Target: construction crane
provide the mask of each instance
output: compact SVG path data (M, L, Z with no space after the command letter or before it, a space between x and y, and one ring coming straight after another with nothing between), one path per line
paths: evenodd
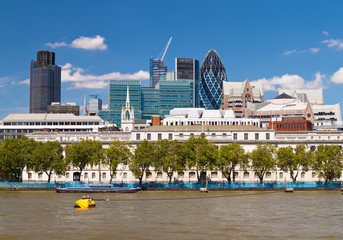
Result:
M162 56L161 61L163 61L165 55L169 47L170 43L172 39L172 38L171 36L165 48Z

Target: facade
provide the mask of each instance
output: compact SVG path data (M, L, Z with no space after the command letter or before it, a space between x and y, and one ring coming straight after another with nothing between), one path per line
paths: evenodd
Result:
M305 103L298 99L290 96L284 93L275 98L259 104L247 104L247 108L244 109L246 118L247 117L256 119L260 119L262 127L267 128L269 127L269 122L277 121L281 121L285 117L293 117L300 118L304 120L309 120L314 125L315 119L310 102Z
M200 106L210 110L213 109L219 109L222 104L222 96L223 82L227 81L227 77L225 69L219 56L216 51L212 49L207 54L202 64L200 72Z
M166 78L167 70L167 66L164 66L163 64L163 60L159 59L153 59L151 56L150 61L150 87L155 87L158 83L161 80L165 80Z
M31 61L30 68L30 113L46 113L48 105L51 105L52 102L61 102L61 68L55 64L55 53L50 51L42 50L37 53L37 61Z
M50 104L52 105L48 105L47 110L48 113L71 113L75 115L75 116L79 116L80 106L76 105L76 103L73 103L61 104L58 102L54 102Z
M296 119L292 118L285 118L281 121L270 121L269 124L269 128L273 129L276 131L312 131L313 129L313 125L310 121L306 120L303 120L303 118Z
M158 115L163 116L169 114L170 110L177 108L193 107L193 98L194 94L193 89L193 81L189 79L182 79L175 81L168 81L164 80L159 82L156 86L156 88L144 88L140 86L140 80L131 80L127 81L121 80L111 80L109 83L109 109L98 111L99 116L106 121L121 126L121 118L122 106L125 106L125 101L127 94L127 83L129 86L130 104L134 109L134 119L138 120L143 119L149 120L153 116Z
M176 108L171 110L169 115L166 116L163 120L163 126L180 126L197 125L201 125L205 131L206 126L236 126L253 126L260 127L260 119L242 118L236 118L232 110L206 110L203 108Z
M199 61L195 59L180 58L176 58L175 61L175 70L176 80L187 79L188 79L192 81L193 89L193 106L191 107L199 107L200 105L200 97L199 93L200 89L199 70Z
M96 116L76 116L73 114L50 114L47 113L43 114L10 114L0 122L0 139L13 138L20 138L25 135L29 133L38 132L82 132L89 132L96 131L100 128L106 127L105 123L100 117Z
M142 105L141 96L141 80L109 80L109 98L108 96L109 105L108 110L102 110L98 111L98 116L112 124L116 124L117 126L121 126L121 118L122 108L125 104L127 95L127 86L129 86L130 92L129 90L130 98L130 104L135 110L134 114L135 119L141 119L141 103Z
M262 85L259 83L252 83L248 80L241 82L223 82L223 105L224 109L233 110L236 117L245 117L244 113L249 103L255 104L264 102L264 97Z
M322 105L324 104L323 97L323 89L321 88L317 89L312 89L308 90L302 89L295 89L291 90L285 89L278 89L278 95L285 93L290 96L300 99L304 102L310 102L310 104L315 105Z
M304 144L307 150L315 151L318 145L325 144L343 146L343 132L320 132L316 131L304 132L300 131L280 132L276 132L271 129L264 129L253 126L218 126L208 125L205 129L198 125L177 126L173 125L171 126L154 126L130 132L116 131L118 132L35 132L28 135L29 138L33 138L37 141L60 141L63 146L84 139L98 140L102 142L103 148L107 148L112 141L117 140L128 142L133 147L142 140L155 141L162 139L176 140L180 142L185 141L191 137L205 134L206 138L219 146L234 142L239 143L248 152L254 150L258 143L267 143L282 147L290 146L294 148L297 145ZM110 174L108 169L102 166L100 174L98 166L89 166L82 172L81 181L98 181L101 173L101 181L110 181ZM120 165L116 174L112 180L117 183L139 182L129 170L127 166ZM237 167L234 174L237 182L257 182L259 181L254 171L250 169L242 170ZM265 183L277 181L281 182L291 181L290 174L279 169L275 171L267 172L264 181ZM167 182L168 178L166 174L150 168L144 175L143 181ZM179 181L190 182L196 182L195 169L188 169L182 173L174 173L175 179ZM311 182L319 180L317 173L312 170L307 171L300 171L299 176L297 180L301 182ZM23 181L47 181L46 175L30 171L28 172L24 171L23 176ZM73 181L73 173L79 170L72 167L65 175L54 175L52 179L56 181ZM220 171L215 169L206 171L211 181L225 182L226 180Z
M102 101L97 94L93 95L90 95L90 98L88 102L88 115L93 116L95 116L98 111L101 110L102 110Z

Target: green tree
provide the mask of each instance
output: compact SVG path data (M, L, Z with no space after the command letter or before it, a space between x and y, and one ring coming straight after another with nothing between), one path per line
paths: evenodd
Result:
M342 171L342 152L339 146L337 145L319 145L316 150L314 154L314 160L312 166L312 167L318 174L319 178L323 178L324 179L326 183L330 180L336 179L340 178Z
M38 142L36 147L31 154L33 155L31 165L29 168L32 168L36 172L43 172L47 174L48 178L48 182L50 183L52 173L54 172L57 174L62 174L66 171L67 167L62 153L63 149L60 143L56 141L52 142Z
M156 172L157 171L161 170L167 174L169 179L170 184L172 179L174 171L175 172L181 172L185 169L185 164L184 149L182 144L175 140L171 141L164 139L165 140L161 140L157 141L155 146L156 152L156 159L154 164L155 168Z
M273 170L275 167L276 163L274 155L275 153L275 148L273 145L267 144L258 144L256 149L253 150L250 154L251 163L251 167L257 175L259 179L261 184L263 183L263 179L266 172Z
M186 157L186 163L189 168L196 168L197 177L199 182L201 181L201 174L209 169L212 170L216 165L217 160L218 156L218 147L214 144L206 139L205 135L203 134L198 137L192 137L187 140L184 143L186 147L185 155Z
M303 145L297 145L295 149L289 146L287 147L282 147L277 150L277 164L280 168L282 170L286 172L290 172L290 175L294 183L296 180L298 176L300 171L308 171L310 165L312 160L312 155L310 151L306 151L306 147Z
M13 178L17 180L21 179L24 168L29 165L32 160L32 151L34 150L36 143L33 139L29 139L25 136L20 139L5 139L1 141L0 148L0 168L4 173L7 179L11 179Z
M146 140L142 140L139 144L138 142L136 149L135 149L133 158L129 161L129 168L135 177L139 179L139 184L142 184L142 180L145 172L149 169L150 166L152 166L156 158L156 153L154 143L151 143Z
M239 165L241 169L245 169L248 164L248 157L243 148L240 144L233 142L235 143L229 143L231 144L221 146L219 150L218 163L217 163L223 174L230 184L231 182L231 174L233 174L233 182L235 182L235 176L234 172L237 166Z
M116 172L119 164L127 165L132 156L132 154L127 143L117 140L110 143L109 148L105 149L104 150L105 159L104 160L104 164L105 164L109 167L111 176L110 183L112 183L112 180L113 176Z
M79 142L73 143L65 147L65 153L66 157L65 158L67 163L71 164L75 167L79 169L80 173L80 175L87 165L93 166L101 163L101 162L103 158L102 147L102 143L99 141L86 140L82 140Z

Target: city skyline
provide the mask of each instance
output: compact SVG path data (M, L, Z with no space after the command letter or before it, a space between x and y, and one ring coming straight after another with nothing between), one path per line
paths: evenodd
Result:
M29 113L29 92L30 62L39 50L47 50L56 52L56 64L62 67L61 103L74 102L82 107L84 95L99 94L104 104L108 105L108 80L113 79L123 80L130 79L139 79L148 87L149 79L149 57L157 58L167 43L168 39L174 36L164 59L164 65L168 66L168 71L173 71L175 58L190 58L197 59L201 65L208 51L212 49L217 51L225 67L229 82L242 82L248 78L251 82L257 81L262 82L266 100L277 95L277 88L324 88L324 104L343 103L340 93L343 86L343 64L341 60L343 52L343 35L339 24L343 19L339 12L343 5L340 1L331 1L329 5L323 1L288 1L236 2L230 1L164 2L154 1L149 4L137 1L123 2L104 1L102 6L92 2L72 2L46 3L42 1L29 2L23 1L1 1L0 6L0 31L4 37L0 41L0 93L4 100L0 104L0 119L11 113Z

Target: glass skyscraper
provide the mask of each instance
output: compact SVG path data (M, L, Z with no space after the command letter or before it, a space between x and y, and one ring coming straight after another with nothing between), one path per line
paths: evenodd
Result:
M167 70L167 66L165 66L163 65L163 61L159 59L153 59L151 56L150 61L150 87L155 87L160 80L165 80L166 78Z
M48 105L51 105L52 102L61 102L61 68L55 64L55 53L50 51L42 50L37 53L37 61L31 61L30 68L30 113L46 113Z
M125 106L127 91L127 86L129 86L130 104L134 109L134 113L135 119L141 119L141 80L109 80L109 98L108 96L109 105L108 110L102 110L98 111L98 114L102 119L111 123L114 123L120 126L121 120L122 106Z
M199 107L200 102L199 87L199 61L195 59L181 58L176 58L175 61L175 70L176 80L187 79L192 81L193 88L192 93L193 91L193 97L192 102L193 100L193 106L191 106L195 108Z
M109 109L98 111L98 115L104 120L115 124L120 127L121 125L121 114L122 108L125 104L127 89L127 84L129 84L129 88L130 102L134 109L135 120L144 119L151 119L151 116L157 115L162 116L168 115L171 109L176 108L189 108L193 107L193 81L190 79L180 79L176 81L168 81L164 80L160 81L156 88L144 88L140 86L141 82L138 80L131 80L127 81L123 80L111 80L109 83Z
M219 56L216 51L212 49L207 54L202 64L200 72L200 106L210 110L215 109L219 109L222 101L222 97L223 81L227 81L227 77L225 69Z

